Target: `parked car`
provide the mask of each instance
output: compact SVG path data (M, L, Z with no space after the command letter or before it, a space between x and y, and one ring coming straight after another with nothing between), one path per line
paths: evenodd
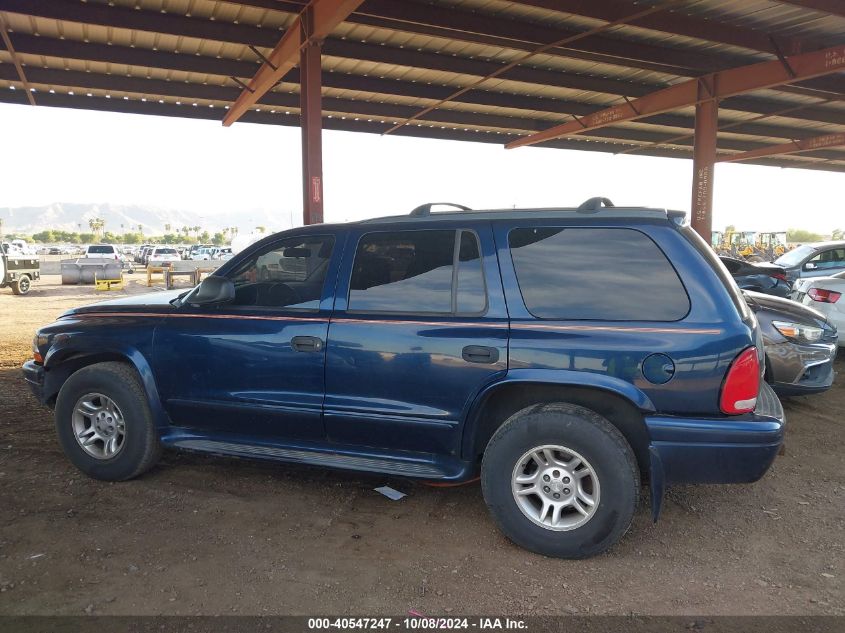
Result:
M845 241L832 241L813 244L806 244L799 246L776 259L774 263L784 268L789 283L793 284L799 278L825 277L834 274L845 271Z
M800 279L795 283L791 298L822 313L829 322L836 326L839 332L845 331L845 291L845 271L828 277L823 277ZM840 334L839 346L845 346L845 338Z
M718 257L725 266L740 288L744 290L754 291L781 297L788 297L791 291L784 269L777 265L763 262L757 263L741 260L725 256Z
M754 292L744 291L744 296L759 322L764 341L765 357L765 379L779 396L805 395L824 391L830 388L834 379L834 361L837 353L838 329L818 311L790 300Z
M136 263L143 264L144 262L144 254L146 250L152 245L149 244L142 244L134 254L134 260Z
M195 250L191 256L191 259L195 261L207 261L212 259L217 250L214 246L210 247L205 247Z
M214 246L210 244L193 244L188 248L184 254L184 258L187 260L196 260L195 256L199 250L204 249L210 249Z
M29 293L33 282L40 279L40 260L35 256L23 254L6 243L0 243L0 288L11 287L13 293L17 295L25 295Z
M154 247L148 257L148 265L153 267L172 266L174 262L181 261L177 249L170 247Z
M83 258L103 258L119 260L121 259L116 247L111 244L96 244L87 246L83 255Z
M231 248L227 247L225 248L219 248L215 249L212 255L212 260L226 261L230 260L234 255Z
M282 462L292 462L446 482L463 482L480 475L483 495L496 523L514 543L552 557L587 557L608 549L628 530L640 495L641 477L649 481L654 519L659 515L665 486L676 483L751 482L761 477L775 458L784 434L784 414L776 395L763 380L764 356L760 327L736 285L705 241L683 223L684 213L644 208L614 208L604 199L591 199L576 209L433 212L426 204L409 215L338 225L316 224L275 234L246 248L191 290L147 294L75 308L36 333L33 358L24 365L25 377L40 401L54 407L58 439L69 460L91 477L113 481L137 477L155 464L162 446Z

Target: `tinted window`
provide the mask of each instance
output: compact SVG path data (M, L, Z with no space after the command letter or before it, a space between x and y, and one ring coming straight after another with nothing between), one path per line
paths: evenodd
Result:
M349 311L457 314L475 314L484 311L487 302L478 244L475 234L467 231L437 230L419 230L367 234L360 239L356 253L350 286Z
M109 245L96 245L88 247L88 254L114 254L114 247Z
M807 262L814 264L816 269L826 269L835 268L837 269L845 266L845 248L840 248L836 249L830 249L822 251Z
M176 250L174 249L169 248L165 248L163 249L156 249L155 252L158 255L176 255L178 254Z
M684 317L689 310L689 299L673 267L651 239L637 231L629 229L597 229L525 228L510 231L509 242L520 289L527 308L535 317L552 319L675 321Z
M472 314L480 313L486 310L487 299L478 242L476 235L467 231L461 231L459 249L456 296L456 309L457 313Z
M333 236L309 236L305 238L290 238L268 245L245 261L229 275L235 285L236 295L234 305L266 307L280 307L317 310L334 244Z

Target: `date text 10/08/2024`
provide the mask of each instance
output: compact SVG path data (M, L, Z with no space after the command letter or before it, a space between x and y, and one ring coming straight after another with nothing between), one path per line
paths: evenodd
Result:
M386 630L390 629L409 630L440 630L444 629L467 630L525 630L527 626L524 620L510 618L488 617L477 617L473 618L455 617L445 618L413 614L412 617L393 618L385 617L370 618L364 617L334 618L308 618L307 630L327 630L331 629L350 630Z

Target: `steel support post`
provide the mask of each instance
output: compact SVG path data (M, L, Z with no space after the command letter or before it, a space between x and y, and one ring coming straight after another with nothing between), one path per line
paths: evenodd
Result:
M303 220L306 225L323 222L322 133L321 72L321 49L322 41L313 41L314 25L314 15L313 8L309 6L301 17L301 40L303 44L300 50L300 95L301 117L303 197Z
M691 209L691 227L709 243L711 242L714 175L714 167L716 159L718 120L718 103L713 97L713 84L703 77L699 82L699 97L696 106L693 166L692 198Z

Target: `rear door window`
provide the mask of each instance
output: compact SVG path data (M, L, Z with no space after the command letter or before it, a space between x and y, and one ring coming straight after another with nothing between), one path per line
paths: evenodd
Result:
M690 310L689 298L675 270L664 254L648 236L634 229L537 227L513 229L509 235L509 245L520 289L526 307L531 314L541 319L627 321L676 321L682 319Z
M477 235L471 231L439 230L414 230L409 231L384 232L365 234L359 241L354 260L349 297L349 311L357 312L432 314L482 314L486 309L487 299Z

